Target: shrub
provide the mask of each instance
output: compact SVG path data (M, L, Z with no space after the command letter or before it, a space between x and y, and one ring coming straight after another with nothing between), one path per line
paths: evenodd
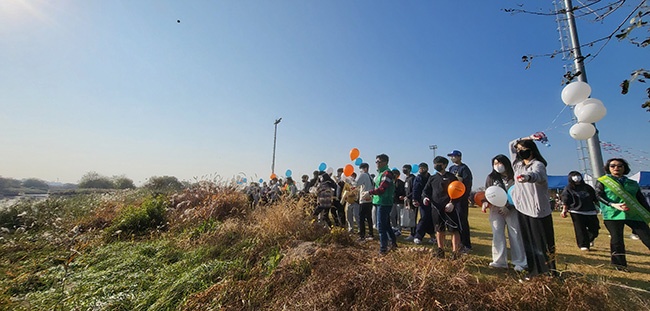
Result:
M127 206L119 211L112 225L108 228L107 232L111 235L130 234L140 235L148 231L149 229L162 227L165 221L165 216L167 205L165 196L158 196L156 197L146 199L140 206L132 205Z

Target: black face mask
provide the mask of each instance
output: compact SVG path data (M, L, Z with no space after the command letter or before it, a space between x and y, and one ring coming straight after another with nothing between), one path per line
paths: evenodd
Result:
M402 172L406 175L409 175L410 173L410 171L406 169L405 168Z
M437 172L441 172L444 171L444 166L440 164L436 164L435 166L434 164L434 168Z
M532 152L531 150L519 150L518 152L517 150L517 155L522 159L527 159L531 156Z

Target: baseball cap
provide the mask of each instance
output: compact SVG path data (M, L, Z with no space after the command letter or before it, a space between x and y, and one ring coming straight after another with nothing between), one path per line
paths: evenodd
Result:
M462 154L459 150L454 150L450 153L446 155L449 156L460 156L458 157L462 156Z

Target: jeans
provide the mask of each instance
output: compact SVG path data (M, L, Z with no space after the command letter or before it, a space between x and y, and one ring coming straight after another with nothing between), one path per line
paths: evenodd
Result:
M396 245L396 237L394 232L391 227L390 222L390 215L392 208L392 204L387 206L376 206L378 227L380 242L380 252L386 252L388 249L388 242L389 238L392 242L392 245Z

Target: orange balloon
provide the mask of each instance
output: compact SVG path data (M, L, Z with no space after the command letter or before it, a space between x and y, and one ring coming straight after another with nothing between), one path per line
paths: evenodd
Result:
M354 168L351 164L347 164L344 168L343 173L346 177L348 177L352 175L353 172L354 174Z
M466 190L465 185L461 182L456 180L456 181L451 182L448 187L448 193L451 199L455 199L459 198L464 194Z
M359 157L360 153L360 151L356 148L352 148L350 151L350 160L353 161Z
M274 173L273 172L270 176L270 178L271 180L277 178L276 174Z
M479 206L481 206L484 200L485 201L486 199L484 190L479 192L475 193L474 198L474 203Z

